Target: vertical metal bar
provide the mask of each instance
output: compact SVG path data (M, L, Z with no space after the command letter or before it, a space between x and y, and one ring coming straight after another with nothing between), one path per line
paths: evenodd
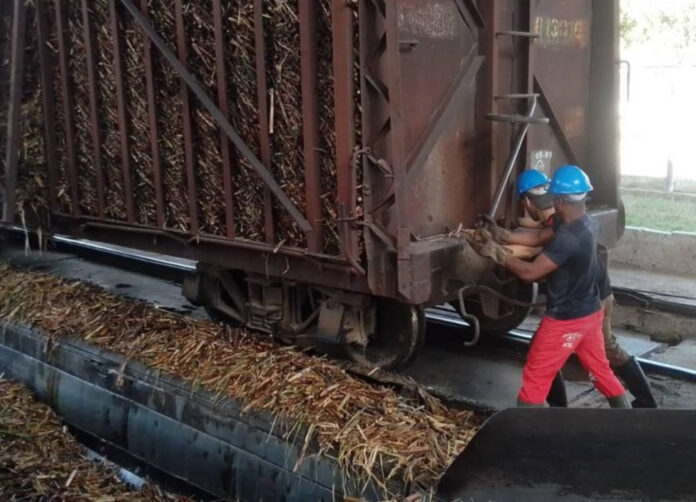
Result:
M90 20L88 0L81 1L86 56L86 60L88 79L90 113L93 153L93 158L96 174L98 207L99 217L105 217L104 173L102 161L102 147L98 115L99 111L97 94L96 69L94 49L94 38Z
M355 124L353 66L353 7L343 0L332 0L333 67L336 145L337 197L340 218L346 219L340 226L343 253L348 257L355 257L357 253L357 236L355 231L351 231L351 226L347 218L354 216L356 196L355 192L356 182L355 173L352 167L352 158L355 145Z
M190 229L193 234L197 234L199 230L197 201L196 192L195 165L190 95L188 87L182 78L181 84L182 102L183 126L187 188L189 201L190 225ZM187 57L187 50L183 11L183 4L182 0L175 0L175 11L177 38L177 45L178 57L182 64L186 65Z
M527 42L527 75L528 77L526 85L526 91L521 91L523 92L532 93L534 85L534 47L536 43L536 38L529 38ZM527 12L527 31L530 33L535 33L534 12L533 0L527 0L526 4Z
M135 215L132 186L131 178L130 151L126 101L124 85L122 59L122 48L119 28L118 23L117 0L109 0L110 16L110 22L113 40L114 60L114 70L116 94L118 106L118 117L121 147L121 156L124 192L126 203L127 220L131 223L135 222Z
M587 164L593 167L592 177L595 188L593 200L616 208L621 204L619 188L620 184L620 148L619 106L620 98L620 75L618 62L620 58L620 45L619 28L621 8L619 0L610 0L602 1L596 0L591 3L591 40L590 53L590 71L591 75L588 112ZM624 227L620 227L618 233L619 237Z
M56 25L59 53L59 61L61 77L61 86L63 106L64 122L66 146L66 151L68 158L71 201L71 212L73 216L79 215L77 164L75 148L75 136L73 114L73 101L72 90L69 86L69 76L68 53L66 38L66 21L64 9L65 4L60 0L55 0L56 21Z
M308 242L309 250L313 252L320 252L322 245L321 172L319 122L317 87L316 6L316 0L299 0L300 47L301 65L301 85L303 128L304 172L306 207L306 215L313 229L308 235Z
M150 141L156 208L156 217L158 227L163 228L165 224L163 184L161 167L162 165L159 144L159 127L157 117L156 95L155 88L152 54L152 42L149 37L143 35L144 65L145 70L150 136ZM140 5L143 16L149 19L149 0L141 0Z
M478 213L482 213L489 210L495 186L497 161L494 153L497 149L499 123L494 123L486 119L487 113L496 112L496 101L494 97L498 92L499 59L496 33L499 29L498 11L499 7L499 0L486 0L478 4L486 28L480 31L480 54L485 57L477 82L477 87L480 91L476 100L476 133L477 167L475 171L475 185L480 189L474 190L475 205Z
M386 63L389 93L391 162L394 176L395 211L397 234L398 290L407 299L412 296L412 281L410 265L410 228L406 204L408 192L406 176L406 158L405 145L406 139L402 99L400 55L398 24L398 16L396 0L386 0L385 5L386 52Z
M4 186L5 194L2 215L4 221L9 222L14 221L19 148L21 136L20 125L21 106L23 91L24 61L26 26L26 8L24 0L14 0L14 6L12 28L11 55L10 89L7 132L7 143L4 178Z
M269 127L269 116L268 95L265 64L265 48L263 24L263 0L254 0L255 51L257 95L259 116L260 146L261 160L270 170L271 162ZM273 242L275 237L271 194L269 188L264 187L264 217L265 237L267 242Z
M54 126L56 122L56 114L54 88L54 63L48 47L49 33L48 21L45 0L37 0L36 5L38 50L43 101L45 145L45 152L48 171L49 206L52 212L56 212L58 208L57 192L56 188L58 184L59 174L56 130Z
M213 0L213 12L215 35L216 67L217 79L218 105L223 114L229 118L229 103L227 91L227 80L225 66L225 49L222 10L221 0ZM221 130L220 143L222 162L225 203L226 235L230 238L234 237L235 233L234 226L234 207L231 165L231 158L232 154L228 136Z

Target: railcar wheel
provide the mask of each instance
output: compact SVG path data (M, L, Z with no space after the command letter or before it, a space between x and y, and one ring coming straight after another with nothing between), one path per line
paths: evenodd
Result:
M523 323L531 311L531 307L512 306L504 307L509 310L509 314L498 318L492 318L488 317L484 314L481 302L475 297L465 299L465 305L467 313L476 316L479 320L480 328L482 335L495 336L503 335L516 328ZM523 302L531 303L534 302L536 295L536 285L519 281L515 281L513 286L502 293ZM461 314L460 307L458 302L452 302L451 305Z
M364 344L354 342L346 343L345 349L350 359L357 363L370 368L378 367L382 369L395 370L404 368L413 360L424 344L425 336L425 316L422 309L414 306L387 299L379 299L377 305L377 319L375 331Z

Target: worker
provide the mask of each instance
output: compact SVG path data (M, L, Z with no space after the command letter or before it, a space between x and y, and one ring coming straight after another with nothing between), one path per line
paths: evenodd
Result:
M492 221L494 236L499 243L508 245L527 246L530 252L519 251L518 256L529 256L553 234L560 223L555 215L552 194L548 193L548 178L541 172L534 170L527 170L520 175L517 185L518 195L524 206L525 218L517 221L524 227L538 230L524 233L518 232L510 233L497 228ZM612 329L611 318L614 302L608 271L608 248L598 243L598 284L601 303L604 310L603 331L605 353L613 371L624 383L635 399L631 402L634 408L656 408L657 404L645 375L638 361L620 346ZM562 407L565 391L561 373L554 380L549 397L549 404Z
M534 247L540 244L544 250L532 261L525 261L514 256L493 238L493 234L504 233L503 238L512 238L507 232L481 230L477 238L472 240L472 245L476 251L508 269L523 280L533 282L545 279L547 287L547 310L532 341L523 372L522 385L518 398L518 406L543 406L554 378L572 353L576 353L584 367L589 371L594 385L607 399L611 407L622 408L630 407L624 388L611 370L605 354L602 331L603 315L597 282L599 271L596 239L595 222L586 213L586 197L593 189L588 176L578 166L563 166L556 171L549 187L559 224L554 228L544 228L538 232L520 232L516 238L519 244Z
M545 224L554 214L553 197L548 191L549 179L543 172L533 169L527 169L519 177L517 181L517 195L521 202L524 210L524 216L517 219L517 223L521 229L539 229L543 228Z

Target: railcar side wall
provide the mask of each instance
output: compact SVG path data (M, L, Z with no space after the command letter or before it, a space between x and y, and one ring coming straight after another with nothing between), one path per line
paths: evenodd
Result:
M339 283L341 288L425 304L454 298L451 277L475 281L483 264L468 257L462 273L462 241L447 235L472 225L478 214L487 210L509 151L512 126L487 120L488 113L511 114L523 112L527 102L509 95L539 94L540 115L550 119L549 126L533 126L517 169L533 167L545 170L565 162L580 162L597 181L596 202L602 206L608 241L620 234L616 113L617 94L618 0L383 0L287 0L65 1L33 0L28 9L25 115L18 198L24 218L33 210L51 215L41 223L45 229L190 257L205 262L251 270L255 259L274 275L315 284ZM240 151L169 59L181 62L249 149L249 156ZM163 40L169 56L157 47L128 9L136 7ZM255 170L260 164L280 185L274 196ZM514 200L509 196L501 215L514 212ZM288 203L299 211L299 219L287 210ZM288 199L283 207L278 190ZM311 228L302 232L303 218Z

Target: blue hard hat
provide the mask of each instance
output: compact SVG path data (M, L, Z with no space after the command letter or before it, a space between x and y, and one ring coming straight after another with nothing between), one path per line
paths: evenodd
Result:
M517 190L518 196L522 196L531 190L535 188L543 187L549 183L548 177L542 172L535 169L528 169L521 173L517 181Z
M565 165L558 168L551 179L549 193L556 195L565 195L584 194L592 191L593 187L587 174L577 166L571 165Z

